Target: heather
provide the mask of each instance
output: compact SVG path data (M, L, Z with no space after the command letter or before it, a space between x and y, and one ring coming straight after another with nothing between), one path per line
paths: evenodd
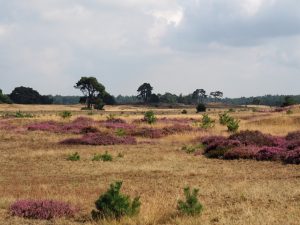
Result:
M286 137L282 137L274 136L268 134L264 134L259 131L242 131L232 135L227 138L222 136L211 136L205 137L201 139L201 143L205 146L204 149L203 154L209 158L231 159L255 159L261 161L281 161L285 163L295 164L299 164L299 158L300 140L297 139L299 132L289 133Z
M18 201L17 201L11 205L9 210L11 215L30 219L34 219L49 220L54 218L69 217L73 217L76 213L79 210L67 203L58 201L46 200L20 200Z
M130 136L120 137L115 136L111 134L104 133L98 132L100 133L90 133L86 134L81 137L77 138L71 138L64 140L60 142L61 144L70 145L122 145L120 144L127 145L133 145L137 143L135 138Z
M28 125L27 128L30 131L45 131L59 133L71 133L78 134L86 132L94 123L92 119L84 117L79 117L74 120L68 123L64 123L53 121L44 121Z

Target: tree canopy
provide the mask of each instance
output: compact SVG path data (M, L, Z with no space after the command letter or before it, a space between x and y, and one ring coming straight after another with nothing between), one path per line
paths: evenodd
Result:
M16 87L9 96L12 101L17 104L51 104L53 103L53 99L51 97L47 96L43 96L39 94L39 92L31 88L22 86L20 87Z
M0 104L4 103L8 104L12 103L8 96L3 94L1 88L0 90Z
M137 92L139 92L139 94L137 96L138 98L143 100L144 102L148 102L150 100L153 88L149 83L144 83L138 88Z

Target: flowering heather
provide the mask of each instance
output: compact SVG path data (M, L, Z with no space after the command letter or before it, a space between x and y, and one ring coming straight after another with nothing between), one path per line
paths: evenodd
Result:
M300 140L300 131L297 131L293 132L288 133L287 137L286 135L286 140L291 141Z
M233 140L237 140L241 142L242 144L247 145L266 146L276 146L276 142L272 136L264 134L259 131L253 131L245 130L247 131L242 131L238 133L234 134L229 137L229 139Z
M259 160L264 160L262 161L271 160L279 160L282 156L285 150L286 149L275 147L263 147L263 148L259 150L256 154L256 159Z
M179 133L188 132L193 131L193 127L192 127L188 125L178 124L174 124L174 125L162 128L162 134L166 136L169 135L171 135Z
M223 136L208 136L201 138L201 140L202 144L207 145L209 145L216 142L225 141L227 138Z
M256 154L260 149L260 147L254 146L240 146L242 147L237 147L224 153L224 159L230 160L237 159L254 159L256 158Z
M162 130L160 129L151 128L145 127L141 127L143 128L138 128L131 131L130 135L134 136L138 136L146 138L160 138L164 136Z
M287 164L298 164L299 166L300 162L300 147L294 150L285 152L285 154L283 158L282 159L283 162Z
M57 201L47 200L21 200L16 202L11 205L9 210L12 216L16 216L31 219L38 219L49 220L54 218L69 217L73 217L78 210L74 207L67 203Z
M46 131L55 132L59 132L60 128L61 126L62 128L62 124L59 123L54 121L43 121L45 122L41 122L29 125L27 128L29 131Z
M120 123L118 124L122 123L124 124L127 122L125 120L118 118L109 118L104 122L109 123Z
M135 125L124 123L107 122L106 122L103 123L103 124L106 128L111 129L119 129L128 130L135 129L136 127Z
M122 137L117 137L110 134L100 133L89 133L80 138L73 138L67 139L61 142L61 144L74 145L118 145L122 144L127 145L133 145L137 143L135 138L133 137L128 136Z
M78 118L68 123L61 123L53 121L45 121L29 125L27 129L31 131L44 131L60 133L70 133L79 134L83 132L83 130L87 128L87 127L91 127L94 123L92 119L84 117L78 117Z

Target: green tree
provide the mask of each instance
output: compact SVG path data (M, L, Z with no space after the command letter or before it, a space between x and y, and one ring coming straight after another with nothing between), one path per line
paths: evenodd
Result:
M223 96L223 92L219 91L214 91L216 92L211 92L210 95L216 100L214 101L220 100Z
M143 100L144 102L148 102L150 100L153 88L149 83L145 83L143 84L138 88L137 92L139 92L139 94L137 96L138 98Z
M84 95L85 97L80 100L82 100L84 99L88 109L91 109L96 100L100 98L102 102L104 97L106 93L105 88L101 83L99 83L95 77L82 77L76 84L74 87L77 89L81 89L80 90Z
M53 99L52 98L48 96L44 96L40 95L37 91L31 88L22 86L20 87L16 87L9 96L12 101L17 104L51 104L53 103Z
M10 98L6 95L3 94L1 88L0 91L0 104L3 103L10 104L11 102Z
M193 92L192 97L192 99L196 101L196 103L203 103L205 98L207 98L206 91L203 89L197 89Z

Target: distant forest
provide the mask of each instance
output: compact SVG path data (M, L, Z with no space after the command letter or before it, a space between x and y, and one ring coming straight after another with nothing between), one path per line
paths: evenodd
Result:
M97 81L96 77L82 77L76 84L74 88L78 89L82 92L83 96L40 95L39 92L29 87L16 87L11 94L4 95L0 88L0 103L33 104L58 104L63 105L80 104L86 104L87 108L103 109L103 105L126 104L135 104L166 105L164 104L173 105L191 105L204 104L214 102L218 102L230 105L256 105L279 106L287 106L295 104L300 104L300 95L269 95L253 97L228 98L223 96L223 91L217 91L207 92L203 89L197 89L186 95L181 94L179 95L168 93L163 94L153 93L153 87L148 83L144 83L137 88L137 95L127 96L117 95L119 96L114 96L108 93L103 85Z
M220 102L231 105L258 105L277 106L281 106L284 102L287 95L264 95L266 96L248 97L232 98L228 98L218 99L218 102ZM167 93L163 95L159 95L160 99L159 103L174 104L182 104L191 105L195 104L192 97L192 94L183 96L184 95L178 95ZM48 96L53 99L53 104L62 104L66 105L73 104L78 104L81 96L63 96L58 95L54 96ZM115 99L117 104L137 104L142 103L140 99L136 96L126 96L118 95ZM289 95L295 102L296 104L300 104L300 95ZM204 101L208 103L212 102L216 102L214 98L209 97Z

